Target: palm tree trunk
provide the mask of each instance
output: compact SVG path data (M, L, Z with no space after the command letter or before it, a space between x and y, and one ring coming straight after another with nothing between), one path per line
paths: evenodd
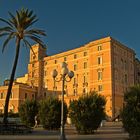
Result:
M11 93L13 83L16 70L18 60L19 56L20 44L20 39L21 38L17 37L16 42L16 53L14 61L14 66L13 64L12 72L10 78L9 84L7 92L6 100L5 101L4 112L3 123L6 124L8 123L8 119L7 121L8 115L8 111L9 101Z

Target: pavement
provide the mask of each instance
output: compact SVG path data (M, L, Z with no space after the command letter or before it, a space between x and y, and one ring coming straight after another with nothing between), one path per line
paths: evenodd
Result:
M107 122L94 133L96 134L88 135L78 135L74 126L66 125L65 128L66 139L69 140L128 140L128 133L124 132L123 127L122 129L122 124L119 122ZM41 127L39 127L34 129L33 128L33 132L29 134L25 135L0 135L0 140L59 140L60 138L60 132L56 130L57 131L51 131L45 130Z

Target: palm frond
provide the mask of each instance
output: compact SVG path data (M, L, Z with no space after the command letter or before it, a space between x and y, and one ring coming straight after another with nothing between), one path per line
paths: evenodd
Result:
M38 21L38 19L34 19L34 21L30 21L30 23L29 23L26 25L25 25L24 29L26 29Z
M9 33L2 33L1 35L0 33L0 37L9 35Z
M9 21L11 22L9 23L13 23L12 24L16 29L17 27L17 21L15 16L10 12L8 12L11 18Z
M24 29L26 29L38 21L38 19L36 15L32 15L34 16L28 17L28 21L27 19L25 26L24 27Z
M0 28L0 33L5 32L10 32L14 30L10 27L8 26Z
M28 15L28 17L31 17L32 13L33 15L33 10L31 10Z
M18 11L16 11L16 16L17 26L19 29L20 23L20 15Z
M26 34L24 32L24 37L34 36L40 39L41 37L37 34L32 33Z
M26 16L27 15L28 15L29 12L28 9L25 9Z
M17 17L18 22L18 26L20 30L21 28L24 29L24 27L27 23L26 22L27 18L28 18L25 10L24 9L20 11L16 11L17 16L18 18Z
M28 36L29 38L37 43L38 43L42 46L44 46L44 44L42 40L34 36Z
M2 49L2 53L3 53L5 48L9 42L15 35L14 31L12 34L11 32L5 41L4 41Z
M25 46L29 47L33 53L34 56L36 56L32 48L32 46L27 40L23 39L23 41L25 44Z
M24 32L26 33L24 34L37 34L41 35L46 36L46 34L44 30L36 29L32 29Z
M0 21L4 22L10 26L13 27L13 25L8 21L2 18L0 18Z

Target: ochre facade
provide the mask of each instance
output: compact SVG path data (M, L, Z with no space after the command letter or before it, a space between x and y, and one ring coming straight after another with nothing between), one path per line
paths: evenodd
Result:
M10 97L9 108L9 112L16 112L14 113L18 112L18 108L20 105L21 104L27 99L35 99L36 92L36 88L35 87L33 88L27 85L21 84L17 83L19 84L14 83L12 89L12 93ZM0 113L3 113L4 109L5 102L7 90L8 86L4 86L6 85L0 87Z
M22 78L16 80L22 82L22 80L32 88L37 87L35 96L38 100L45 97L49 94L62 97L60 95L62 87L62 82L54 82L51 74L53 69L57 69L58 73L61 73L60 63L65 62L67 63L69 70L73 70L75 75L71 82L65 83L65 100L68 105L70 100L77 99L81 96L88 94L92 91L96 91L100 94L106 97L107 102L106 107L106 112L109 116L114 117L118 114L120 110L123 106L123 97L124 93L129 87L134 85L136 76L135 71L135 52L131 49L125 46L111 37L107 37L105 38L90 42L78 48L61 53L55 55L49 56L46 55L46 50L37 44L32 47L33 51L30 51L30 60L28 66L28 72L24 81Z

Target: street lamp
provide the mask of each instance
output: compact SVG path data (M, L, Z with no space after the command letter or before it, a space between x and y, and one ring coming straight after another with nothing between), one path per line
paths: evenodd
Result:
M65 82L70 82L71 80L74 76L74 72L73 71L69 71L67 67L67 64L64 62L62 62L61 65L61 72L60 77L61 75L60 79L57 79L57 77L58 73L56 69L55 68L52 72L52 76L54 80L54 81L58 82L62 81L62 94L61 109L61 125L60 132L61 130L60 136L60 140L66 140L64 129L64 88ZM67 81L67 76L69 78Z

